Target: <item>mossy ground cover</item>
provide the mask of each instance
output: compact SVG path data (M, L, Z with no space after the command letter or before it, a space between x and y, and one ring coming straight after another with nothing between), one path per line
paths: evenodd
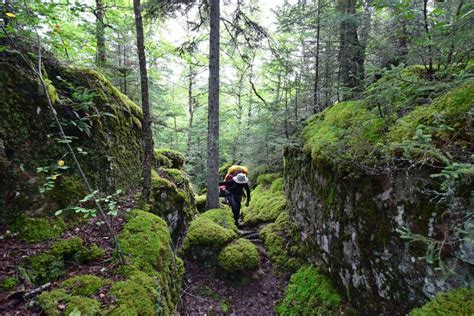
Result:
M431 301L430 301L423 306L413 310L407 315L412 316L435 316L450 315L455 316L474 315L474 289L461 288L446 292L440 293Z
M341 303L341 299L339 295L334 289L328 279L319 273L315 267L311 266L307 266L300 269L292 275L288 287L285 292L285 296L278 306L277 311L279 315L290 316L328 315L338 315L339 307Z
M20 239L32 243L36 243L59 237L61 233L64 229L64 224L56 220L52 220L48 218L29 218L25 215L21 215L15 222L11 227L12 232L18 232Z
M374 166L380 162L381 157L395 155L400 144L415 137L417 128L421 128L433 136L433 144L440 149L449 141L451 148L457 147L462 151L468 141L467 128L474 95L474 82L472 80L437 97L429 103L402 105L398 116L382 117L376 104L372 103L370 98L360 101L352 101L337 103L309 119L301 134L304 144L304 150L311 155L314 161L331 165L337 170L350 170L354 168L354 161L358 161L358 165Z
M259 184L251 193L251 201L249 206L242 209L244 224L251 225L275 221L279 214L284 211L286 200L284 195L283 182L283 178L274 179L273 175L272 175L266 177L262 176L259 177Z

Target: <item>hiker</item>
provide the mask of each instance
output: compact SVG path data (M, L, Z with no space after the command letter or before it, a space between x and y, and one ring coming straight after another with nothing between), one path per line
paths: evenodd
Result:
M243 174L248 175L248 168L243 166L235 165L231 165L233 166L229 167L228 171L225 177L224 176L224 181L229 181L238 174L241 173L245 173ZM220 185L219 188L219 196L222 197L227 197L227 189L225 185Z
M219 183L220 186L225 186L227 194L227 199L232 209L236 226L239 227L238 221L240 216L241 203L242 197L244 194L244 190L245 188L246 202L246 206L248 206L251 199L250 193L250 189L248 183L248 179L244 173L238 173L238 174L231 179L232 180L224 181Z

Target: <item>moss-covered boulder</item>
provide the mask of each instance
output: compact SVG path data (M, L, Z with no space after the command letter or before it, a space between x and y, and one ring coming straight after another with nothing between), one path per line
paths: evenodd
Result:
M61 288L66 289L70 294L82 296L90 296L98 292L103 287L112 283L110 280L102 278L94 275L90 275L86 274L87 275L78 275L68 279L62 282Z
M78 176L70 155L63 158L64 165L59 168L58 161L66 152L65 146L57 141L58 131L47 105L47 99L37 77L25 64L18 54L10 50L3 50L0 54L0 125L0 222L12 222L17 215L30 211L45 215L54 213L57 209L77 202L83 188L76 180ZM141 177L143 150L141 122L142 118L142 110L126 96L118 91L103 75L90 69L74 67L62 64L45 52L43 60L44 75L47 80L48 90L66 133L70 137L72 147L76 149L78 158L93 187L112 193L117 187L125 190L139 182ZM55 189L40 194L38 189L43 188L51 174ZM5 45L4 40L0 40L0 45Z
M127 224L119 236L119 243L128 263L122 272L128 280L114 284L112 291L119 303L118 310L112 312L120 315L135 314L149 314L150 308L163 311L163 314L172 314L179 297L182 279L184 272L183 263L174 253L171 247L171 237L166 222L154 214L139 210L131 210ZM144 295L136 295L140 292Z
M271 174L269 175L262 175L259 177L260 183L251 193L251 201L249 207L244 207L242 210L243 219L245 224L251 225L275 221L279 215L285 208L286 199L284 194L283 181L281 177L275 179L275 175Z
M217 255L222 248L237 237L237 228L235 225L231 211L228 209L213 209L205 212L198 216L191 224L185 237L181 250L191 259L199 259L202 263L212 264L216 259Z
M194 197L194 193L189 179L185 172L179 169L169 168L162 168L152 171L152 187L150 203L150 211L166 220L170 229L172 237L175 241L185 230L191 221L198 212L195 205Z
M195 202L196 208L200 214L201 213L204 212L206 207L206 203L207 195L205 194L201 194L203 195L199 195L195 196Z
M250 241L246 239L238 239L225 247L219 254L218 259L218 265L227 275L234 276L241 276L242 274L246 274L255 270L260 266L260 257L256 246Z
M260 232L260 236L264 242L266 251L271 260L278 271L287 272L295 272L304 262L305 249L299 232L296 226L289 216L287 212L282 212L277 218L275 222L267 225Z
M63 224L56 220L52 220L47 218L29 218L25 216L27 215L22 215L16 220L14 224L9 227L12 232L18 232L20 239L28 242L35 243L41 242L46 240L53 239L59 237L64 228L64 224Z
M51 316L62 315L86 315L90 316L99 315L101 308L100 302L95 299L81 296L71 295L64 289L57 289L52 291L43 293L38 296L38 303L46 314Z
M50 250L25 259L20 265L30 280L33 284L40 285L46 282L54 280L64 275L65 275L65 269L67 264L79 264L93 262L104 255L105 251L96 245L92 245L89 247L85 247L82 239L78 237L57 241L51 246Z
M329 280L322 275L313 266L308 266L302 268L292 275L284 297L277 307L277 311L279 315L291 316L310 315L339 315L338 311L340 306L341 300L339 295L332 286Z
M444 315L460 316L469 315L474 315L474 289L461 288L445 292L439 293L434 299L423 306L413 310L407 315L412 316L421 316Z
M154 150L154 157L157 166L161 167L179 169L183 169L185 162L185 158L183 154L177 151L167 148L159 148Z

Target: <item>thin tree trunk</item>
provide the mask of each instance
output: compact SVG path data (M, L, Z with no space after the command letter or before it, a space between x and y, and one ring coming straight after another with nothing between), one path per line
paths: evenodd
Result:
M192 131L194 115L194 108L193 87L194 73L191 63L189 66L189 71L188 92L188 111L189 115L187 145L187 153L189 157L191 149L192 141Z
M151 125L149 100L148 81L147 68L144 41L144 35L140 0L133 0L134 9L136 30L137 42L137 49L139 62L142 106L144 115L143 127L144 139L144 151L143 174L143 182L142 199L145 204L149 201L151 186L151 168L153 149L153 143Z
M426 33L429 44L428 45L428 70L427 68L428 74L428 78L430 81L433 77L433 72L434 74L433 67L433 60L432 51L431 38L431 34L429 29L428 18L428 10L427 8L428 0L423 0L423 18L425 33Z
M95 11L96 19L96 39L97 51L96 64L100 67L104 67L106 63L106 57L105 34L105 30L104 15L105 11L104 7L103 0L96 0L96 7Z
M321 15L321 0L318 0L317 10L317 14L316 37L316 41L315 64L315 76L313 94L314 105L313 112L316 113L320 111L319 90L319 65L320 61L319 57L320 49L320 33L321 25L320 21Z
M207 192L206 209L219 208L219 203L218 189L219 179L218 171L219 165L219 52L220 32L219 28L220 14L220 0L209 0L210 12L210 42L209 65L209 78L208 123L208 132L207 181Z

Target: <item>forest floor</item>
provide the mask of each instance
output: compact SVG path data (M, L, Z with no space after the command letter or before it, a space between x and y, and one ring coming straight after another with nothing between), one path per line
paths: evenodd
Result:
M186 271L185 282L181 298L182 299L180 315L276 315L274 309L278 300L282 298L284 290L289 282L289 275L276 275L271 262L260 239L250 239L257 247L261 258L260 269L249 276L235 280L230 280L223 278L215 270L204 267L195 262L185 261ZM246 236L259 231L257 228L244 227Z

